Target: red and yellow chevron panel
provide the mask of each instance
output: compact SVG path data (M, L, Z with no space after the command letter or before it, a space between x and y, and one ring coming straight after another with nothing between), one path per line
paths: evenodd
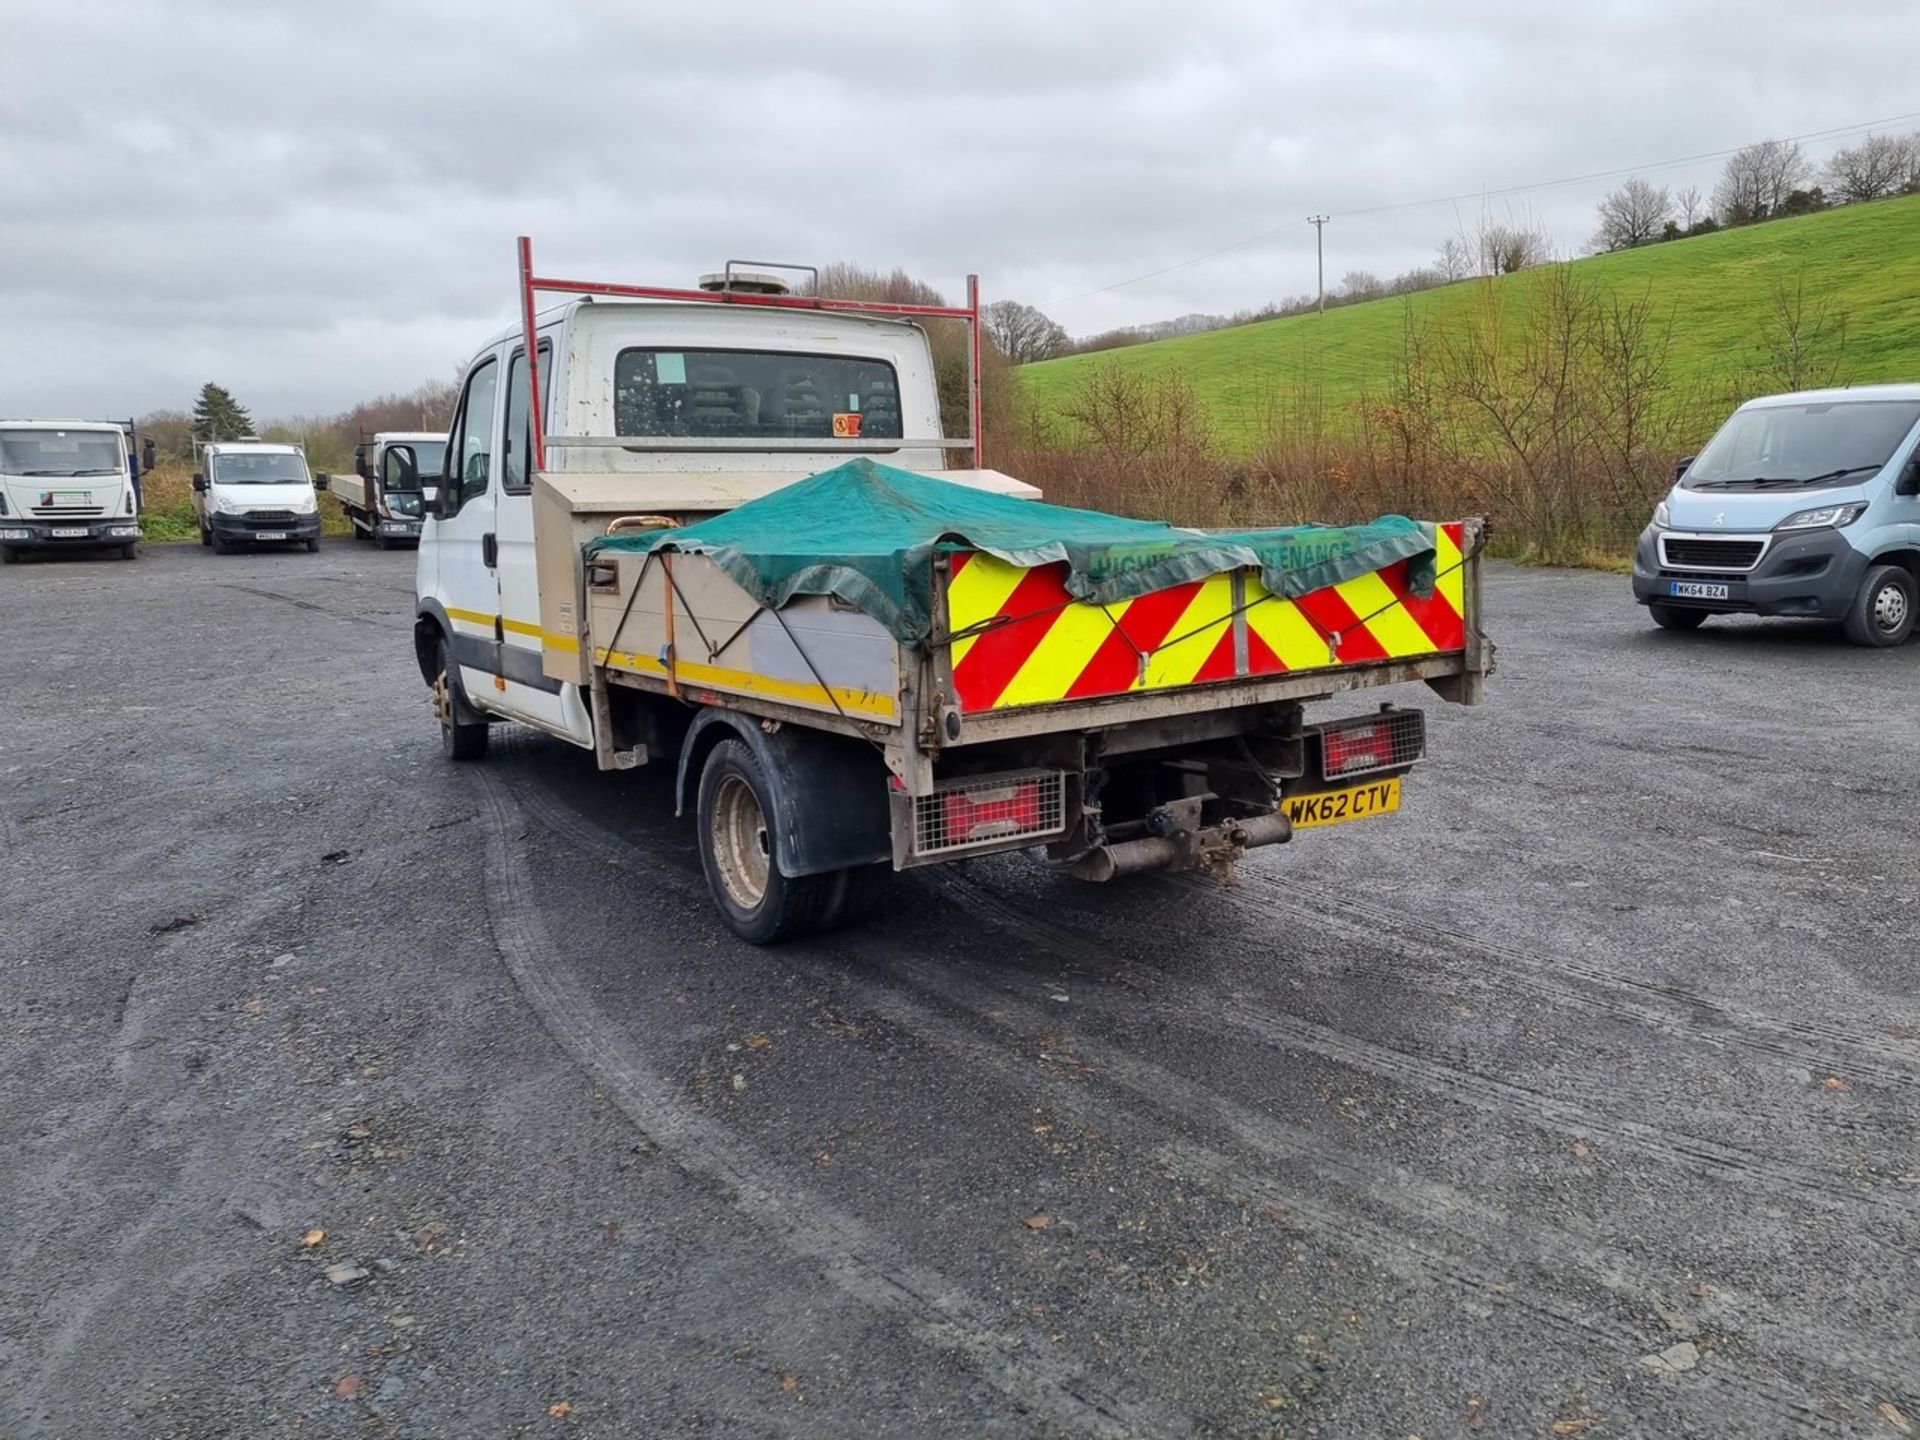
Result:
M1235 618L1235 576L1222 574L1104 606L1074 600L1065 590L1065 564L1023 569L978 551L955 554L948 591L948 627L963 637L951 642L952 669L961 709L970 712L1387 659L1400 659L1460 649L1465 643L1461 526L1436 526L1438 580L1430 597L1412 595L1405 560L1293 600L1269 595L1255 570L1241 573L1243 611Z

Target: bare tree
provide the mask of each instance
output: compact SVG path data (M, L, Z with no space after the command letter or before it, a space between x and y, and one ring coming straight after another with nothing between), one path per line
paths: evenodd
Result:
M1472 250L1465 240L1457 236L1448 236L1439 247L1434 268L1444 284L1468 278L1474 273L1474 259Z
M982 318L987 332L993 342L1012 363L1019 364L1050 358L1064 352L1069 341L1065 329L1036 308L1013 300L1000 300L985 307Z
M1659 236L1673 209L1672 196L1666 187L1657 187L1635 176L1607 195L1598 206L1600 224L1594 243L1601 249L1615 251L1648 243Z
M1477 249L1481 272L1490 275L1510 274L1544 263L1548 256L1547 238L1536 229L1522 225L1488 224L1483 226L1478 237Z
M1805 289L1806 274L1802 270L1790 284L1783 278L1776 280L1772 290L1773 326L1761 332L1756 341L1765 358L1756 369L1781 389L1789 391L1841 384L1848 316L1833 309L1825 297L1808 298Z
M1860 202L1881 199L1899 192L1915 163L1915 137L1868 136L1858 145L1837 150L1830 159L1827 172L1828 182L1845 202Z
M1729 158L1714 192L1714 210L1724 224L1739 225L1765 219L1777 212L1792 192L1805 186L1811 175L1811 167L1797 143L1769 140L1743 148Z
M1343 276L1339 286L1340 294L1346 299L1354 301L1376 298L1385 292L1385 287L1378 277L1364 270L1350 270Z
M1674 201L1679 211L1683 227L1688 230L1692 230L1703 212L1704 197L1698 185L1689 185L1674 195Z

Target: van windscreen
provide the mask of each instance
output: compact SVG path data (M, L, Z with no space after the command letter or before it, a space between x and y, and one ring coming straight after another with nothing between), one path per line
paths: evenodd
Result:
M615 362L615 434L626 437L807 438L903 439L899 386L893 366L885 361L856 357L731 350L680 350L631 348L620 351Z
M1737 412L1719 431L1688 468L1682 484L1691 489L1857 483L1884 466L1920 418L1920 400L1851 400L1763 406Z

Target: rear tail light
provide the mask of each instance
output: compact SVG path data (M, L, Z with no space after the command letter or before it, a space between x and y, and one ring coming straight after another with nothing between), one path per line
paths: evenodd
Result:
M1425 755L1424 716L1417 710L1385 709L1373 715L1323 725L1318 732L1321 779L1330 780L1343 779L1409 766Z
M1009 841L1036 840L1057 835L1065 830L1065 773L1057 771L1036 770L970 778L940 783L932 794L913 797L912 853L918 856L1002 845Z

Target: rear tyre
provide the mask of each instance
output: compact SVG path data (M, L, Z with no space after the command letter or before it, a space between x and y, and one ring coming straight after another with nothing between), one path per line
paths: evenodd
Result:
M1662 605L1655 603L1648 606L1651 617L1660 628L1672 631L1689 631L1699 628L1709 616L1708 611Z
M459 688L458 677L449 668L447 648L443 639L436 647L436 676L432 688L433 706L440 725L443 755L451 761L466 762L481 760L487 754L489 725L483 720L475 721L464 718L473 712Z
M1910 573L1898 566L1883 565L1869 568L1844 622L1845 634L1853 644L1870 647L1892 647L1904 643L1912 633L1916 618L1916 601L1920 599L1920 588Z
M709 754L701 774L697 808L701 863L711 893L728 926L747 942L763 946L821 929L844 906L850 876L844 872L791 877L781 870L768 815L775 813L772 787L752 749L740 740L723 740Z

